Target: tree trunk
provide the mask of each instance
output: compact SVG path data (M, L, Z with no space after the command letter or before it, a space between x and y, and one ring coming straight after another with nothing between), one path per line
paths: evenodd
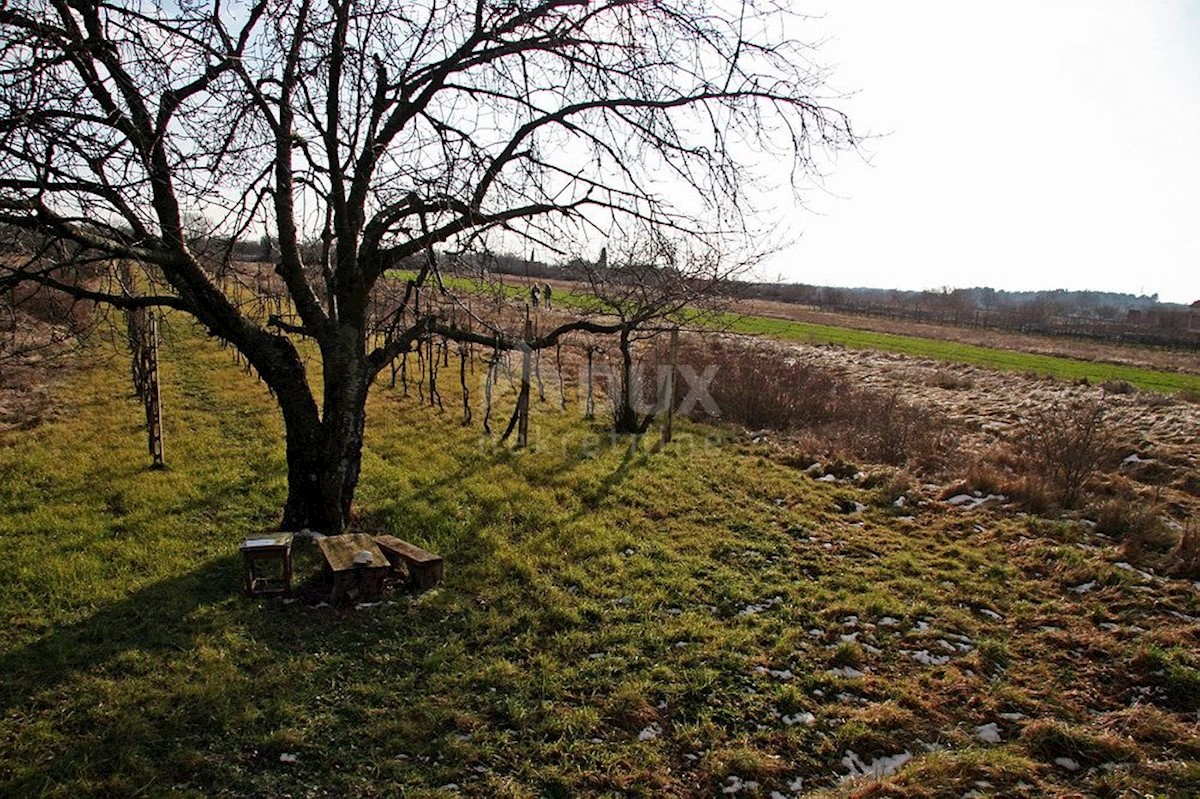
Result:
M366 399L371 377L356 330L344 325L333 335L321 342L324 372L324 415L318 418L307 384L290 386L278 394L285 421L288 471L288 493L282 524L284 530L310 529L329 534L339 533L349 524L352 503L360 474Z
M632 350L628 332L623 330L620 335L619 346L621 359L618 392L619 397L615 414L615 432L622 434L639 432L639 422L635 404L635 392L640 391L640 386L635 385Z

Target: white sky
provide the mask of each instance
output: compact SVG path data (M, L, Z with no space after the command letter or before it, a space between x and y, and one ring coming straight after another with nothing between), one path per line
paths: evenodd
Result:
M1200 298L1200 0L1015 0L987 3L970 0L806 0L805 7L823 16L799 33L807 41L825 37L817 61L835 67L832 87L855 95L843 103L859 132L878 135L867 143L871 164L843 155L829 170L823 188L804 193L807 210L794 209L782 191L776 211L783 221L781 233L795 242L766 263L759 276L816 284L916 289L983 285L1008 289L1097 289L1161 295L1163 301L1190 302Z

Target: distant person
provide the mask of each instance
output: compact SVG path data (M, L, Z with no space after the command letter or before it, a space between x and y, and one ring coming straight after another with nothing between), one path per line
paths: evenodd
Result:
M545 308L550 309L551 308L552 290L550 284L545 284L542 295L543 297Z
M535 283L530 290L531 299L531 303L534 308L537 308L539 303L539 288Z

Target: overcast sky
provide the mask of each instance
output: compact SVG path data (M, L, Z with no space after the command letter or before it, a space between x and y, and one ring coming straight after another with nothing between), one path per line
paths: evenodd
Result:
M1093 289L1158 294L1163 301L1191 302L1200 298L1200 0L1014 0L989 3L954 0L817 0L805 3L823 16L803 29L805 40L827 37L818 60L835 67L833 87L855 95L843 103L861 132L877 135L866 144L871 164L844 155L830 168L824 190L805 192L807 210L791 210L782 194L779 211L793 244L766 263L761 276L818 284L916 289L984 285L1008 289Z

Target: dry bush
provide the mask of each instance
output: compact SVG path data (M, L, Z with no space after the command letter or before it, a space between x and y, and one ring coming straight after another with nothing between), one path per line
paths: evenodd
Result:
M942 466L954 451L955 436L943 417L905 402L897 394L854 385L837 372L790 358L779 352L749 345L720 342L709 344L691 338L682 343L678 361L690 365L700 374L706 365L715 364L718 368L708 390L719 409L719 419L753 429L770 429L819 435L825 451L839 451L866 461L931 471ZM703 417L703 409L694 408L690 415ZM661 347L657 357L666 357Z
M1168 556L1167 571L1173 576L1196 580L1200 578L1200 528L1194 520L1189 520L1182 531L1176 544Z
M1065 507L1076 507L1084 496L1087 481L1111 458L1115 444L1113 430L1107 420L1103 405L1094 401L1082 401L1053 407L1034 409L1021 423L1014 443L1016 451L1022 458L1024 471L1031 480L1041 482L1050 492L1056 501Z
M1100 384L1101 388L1105 393L1123 395L1132 394L1136 392L1136 387L1127 381L1119 379L1111 379L1105 381Z
M1183 401L1195 404L1200 404L1200 390L1190 389L1185 389L1176 393L1174 396Z
M815 426L835 418L840 397L850 391L849 384L840 376L826 370L753 347L718 343L711 347L702 347L693 340L680 349L679 362L692 364L698 373L703 371L702 365L715 363L719 369L709 389L723 420L736 422L750 429L766 429L788 430Z
M911 465L930 472L941 467L955 450L953 432L942 417L905 402L895 393L883 393L859 387L845 396L839 416L839 436L846 441L848 448L867 460L896 466Z
M1143 504L1125 497L1115 497L1100 504L1095 510L1096 532L1118 540L1124 540L1130 536L1145 538L1150 531L1159 524L1159 509L1154 505Z
M969 389L974 386L974 382L969 378L944 369L939 369L928 379L927 384L931 386L951 390L960 390Z

